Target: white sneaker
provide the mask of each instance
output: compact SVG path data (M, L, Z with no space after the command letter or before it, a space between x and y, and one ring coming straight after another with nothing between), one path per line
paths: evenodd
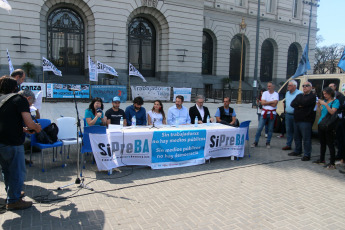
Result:
M265 138L269 137L268 136L268 134L265 134Z

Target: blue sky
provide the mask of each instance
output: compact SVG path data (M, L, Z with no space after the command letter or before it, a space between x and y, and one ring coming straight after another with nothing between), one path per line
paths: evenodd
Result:
M319 5L318 12L317 25L319 29L317 35L321 35L325 40L320 44L321 46L326 45L331 45L337 43L345 45L345 28L343 22L342 16L344 15L345 4L345 0L320 0Z

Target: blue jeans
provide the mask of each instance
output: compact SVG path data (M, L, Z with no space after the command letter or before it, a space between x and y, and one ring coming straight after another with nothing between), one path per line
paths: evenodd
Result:
M7 203L13 203L19 200L23 185L26 174L25 160L24 153L24 146L22 145L18 146L14 146L6 145L0 143L0 164L2 168L2 173L5 185L5 189L7 193Z
M311 141L312 127L312 123L310 122L295 122L294 125L294 132L295 148L295 152L298 153L302 153L302 141L303 139L304 151L304 156L310 157L311 155L312 148Z
M270 143L271 138L272 136L274 124L276 116L277 115L274 115L272 121L270 118L270 113L269 115L268 113L266 118L263 118L263 115L261 115L257 131L255 137L255 142L258 143L261 135L262 130L264 127L267 121L268 121L268 136L266 142L266 143Z
M268 124L265 124L265 134L268 134ZM260 120L261 114L258 114L258 122L260 122Z
M285 116L285 124L286 128L287 140L286 145L290 147L291 147L294 135L294 116L295 115L286 113Z

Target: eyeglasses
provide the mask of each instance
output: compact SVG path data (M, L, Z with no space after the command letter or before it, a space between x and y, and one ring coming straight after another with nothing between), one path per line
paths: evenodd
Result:
M302 87L310 87L310 85L302 85Z

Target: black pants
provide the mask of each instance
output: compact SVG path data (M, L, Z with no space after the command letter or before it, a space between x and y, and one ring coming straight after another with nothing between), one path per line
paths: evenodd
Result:
M345 119L340 119L338 122L338 124L336 130L336 136L338 151L337 157L339 157L341 159L345 160L345 152L344 154L345 146Z
M325 161L325 159L326 147L328 146L330 153L330 164L335 164L335 152L334 139L335 137L334 130L325 131L321 131L319 128L318 130L320 145L320 161Z

